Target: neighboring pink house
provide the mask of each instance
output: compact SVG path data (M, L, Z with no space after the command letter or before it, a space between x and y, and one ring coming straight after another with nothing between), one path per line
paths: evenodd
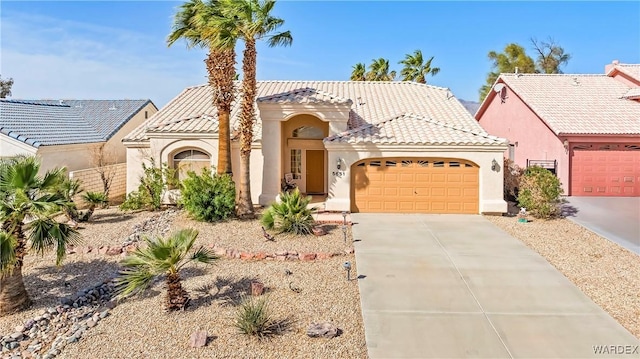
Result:
M565 194L573 196L619 196L640 197L640 64L621 64L616 61L605 67L605 74L501 74L474 117L489 134L509 139L509 148L504 154L522 167L540 165L556 173L562 183Z

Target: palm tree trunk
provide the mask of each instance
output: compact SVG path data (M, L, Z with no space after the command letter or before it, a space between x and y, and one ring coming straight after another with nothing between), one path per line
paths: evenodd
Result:
M254 214L250 185L250 161L251 147L253 140L253 124L255 116L255 108L254 108L256 93L256 58L257 56L255 39L245 39L245 48L243 56L243 81L242 85L243 95L240 122L240 164L241 168L240 175L239 198L237 213L238 217L243 218L252 218Z
M184 290L181 284L181 280L179 275L176 273L174 274L168 274L166 280L168 288L167 290L166 305L166 309L171 310L184 310L187 305L188 305L189 299L188 293Z
M209 81L213 94L213 102L217 109L218 113L219 128L218 133L218 153L217 174L232 174L230 140L230 116L231 108L235 95L234 83L233 82L235 74L235 49L231 49L223 50L211 49L208 58L205 60L209 77Z
M26 252L26 239L23 234L21 226L17 226L13 231L13 235L17 237L16 256L16 262L11 273L5 273L0 276L0 317L9 314L28 308L32 302L24 285L22 273L23 259ZM5 222L4 229L8 229L9 224Z

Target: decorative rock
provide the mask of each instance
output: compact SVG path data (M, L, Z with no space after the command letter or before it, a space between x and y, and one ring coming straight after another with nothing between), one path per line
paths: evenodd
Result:
M106 318L109 314L109 310L105 310L101 312L100 313L100 318L102 319Z
M254 281L256 282L251 282L251 295L254 296L259 296L263 294L264 290L264 284L260 282Z
M257 260L265 260L263 259L267 258L267 254L263 252L259 252L255 254L254 258Z
M85 254L91 253L93 251L93 247L89 246L87 246L82 248L82 253Z
M321 236L326 235L326 231L321 227L314 227L313 226L312 231L315 236Z
M338 335L338 328L331 323L326 322L324 323L314 323L312 322L307 330L307 335L310 337L316 337L333 338Z
M128 253L135 252L138 248L139 247L135 244L130 244L126 246L125 245L125 250L124 252Z
M72 299L68 297L65 297L60 300L61 304L65 306L69 306L73 305L73 301Z
M281 256L287 256L285 255L290 254L286 251L277 251L276 253L275 251L275 255L276 257Z
M117 305L117 301L115 300L110 300L110 301L105 304L105 305L108 309L112 309L116 307Z
M299 259L297 254L289 254L286 256L286 260L291 260L289 261L297 260Z
M354 249L353 247L349 247L344 250L345 254L352 254L354 253Z
M207 343L207 332L205 331L197 331L192 334L190 338L190 346L193 348L197 348L204 347Z
M109 248L106 252L107 255L118 255L122 253L122 247L118 247L112 246L113 247L109 247Z
M97 324L97 322L91 319L86 322L86 324L88 328L92 328L96 326Z
M216 256L222 257L226 255L226 250L223 248L215 248L214 247L213 252Z
M102 255L105 255L109 249L109 247L107 246L100 246L98 250L98 253Z
M23 332L25 329L25 327L21 325L17 326L14 329L15 332Z
M245 260L249 260L253 258L255 256L251 253L247 252L241 252L240 255L240 259Z
M275 258L276 260L281 261L285 261L287 257L285 256L287 255L276 255Z
M312 261L316 259L317 255L314 253L302 253L299 255L299 259L303 261Z
M316 259L323 260L331 258L333 255L333 253L328 253L320 252L322 253L317 253Z
M11 334L10 337L16 341L20 341L24 337L22 332L15 332Z

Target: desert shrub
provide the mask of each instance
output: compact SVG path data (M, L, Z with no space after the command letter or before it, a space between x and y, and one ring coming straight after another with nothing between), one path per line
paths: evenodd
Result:
M518 194L521 179L524 172L524 169L521 168L511 160L507 158L504 158L504 167L503 165L504 173L504 179L503 183L504 187L504 199L510 201L516 201Z
M183 180L182 186L180 203L195 220L212 222L225 219L233 215L235 208L235 195L236 197L235 185L231 177L226 174L213 174L209 168L204 168L199 175L192 171L187 172L187 178Z
M284 192L280 194L280 202L274 203L265 210L261 218L262 225L268 229L274 229L283 232L289 232L297 234L306 235L311 233L314 222L312 214L313 209L307 208L311 200L311 196L303 196L297 188L289 192Z
M156 211L160 209L162 205L162 195L165 189L174 186L180 186L177 182L176 170L171 168L165 163L161 167L157 167L152 159L150 166L142 164L144 174L140 178L140 183L138 190L127 194L125 201L120 205L120 209L125 210L134 210L143 209Z
M278 334L284 329L281 322L274 320L270 312L267 299L263 297L262 298L248 297L243 300L242 304L238 307L234 324L240 333L261 338L272 336Z
M526 169L520 183L520 187L518 195L518 202L520 207L526 208L528 212L537 218L551 218L560 214L560 197L563 192L559 179L549 171L539 166L534 166Z

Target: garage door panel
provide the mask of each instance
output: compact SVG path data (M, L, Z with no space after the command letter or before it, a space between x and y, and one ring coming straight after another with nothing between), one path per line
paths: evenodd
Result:
M396 158L394 159L374 159L366 160L356 164L352 167L353 195L352 200L353 206L352 210L363 212L395 212L408 213L412 212L429 213L478 213L478 167L463 160L449 160L413 158Z
M640 184L636 180L640 175L640 150L601 150L573 149L571 163L570 195L601 196L640 196ZM626 147L623 145L615 145L619 148Z

